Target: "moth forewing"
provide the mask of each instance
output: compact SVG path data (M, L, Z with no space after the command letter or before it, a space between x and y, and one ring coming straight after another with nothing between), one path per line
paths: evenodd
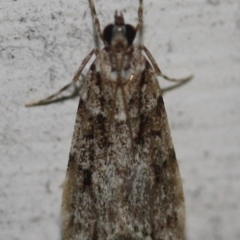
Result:
M83 90L80 94L80 99L72 144L63 196L62 213L65 239L91 239L96 235L100 239L114 239L121 236L125 240L129 235L133 239L182 239L184 228L184 203L181 180L171 139L167 118L161 93L156 76L149 63L142 55L140 51L135 48L132 56L136 61L129 60L131 72L123 74L133 76L133 80L123 81L128 114L133 134L133 144L136 151L133 159L128 122L127 124L125 111L121 91L115 94L117 84L115 80L106 76L112 76L111 69L100 67L103 59L107 59L106 65L111 64L109 52L102 50L88 72ZM111 122L110 133L106 131L110 120L113 102L115 103L113 120ZM80 238L73 238L80 235Z
M105 44L104 48L100 51L88 72L80 92L80 97L63 194L62 211L63 234L65 240L119 239L146 240L178 240L183 239L185 218L183 189L170 133L167 117L160 87L159 87L156 74L162 75L152 56L144 46L136 47L132 44L140 24L135 28L125 23L122 14L115 12L115 23L108 25L100 35L100 26L93 3L90 1L98 32ZM149 60L143 55L142 50L148 55ZM141 21L141 10L139 16Z

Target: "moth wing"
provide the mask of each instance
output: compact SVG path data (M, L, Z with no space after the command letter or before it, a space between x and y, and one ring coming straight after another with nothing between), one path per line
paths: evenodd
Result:
M144 82L141 88L141 101L146 103L145 105L141 104L140 125L139 144L138 148L143 150L140 154L139 158L143 160L147 166L145 172L143 167L141 180L137 181L135 194L137 197L131 207L133 212L137 213L134 219L139 219L138 226L144 226L141 230L137 228L143 236L149 226L151 226L151 231L150 235L152 239L175 239L182 240L184 234L185 216L184 197L181 178L175 153L172 141L166 112L161 90L155 72L146 59L146 67L142 76ZM140 187L141 191L138 190Z
M62 201L62 225L64 238L65 240L90 239L94 236L96 229L95 221L96 219L96 204L91 191L93 166L92 164L95 153L94 150L94 145L93 136L94 126L99 123L98 118L98 114L94 115L92 112L93 109L97 110L100 106L98 101L99 97L94 95L97 94L98 90L91 86L96 86L96 81L98 81L97 73L95 69L95 64L93 63L90 68L81 87L80 96L76 119L69 158L68 166L64 185Z

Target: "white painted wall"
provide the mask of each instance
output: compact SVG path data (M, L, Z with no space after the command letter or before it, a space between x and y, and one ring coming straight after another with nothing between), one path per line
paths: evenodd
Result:
M94 45L92 39L92 25L87 0L71 0L67 1L53 0L14 0L0 0L0 162L0 239L11 240L60 240L60 220L61 188L65 173L78 102L77 98L64 102L36 108L25 108L24 103L40 99L57 90L71 79L82 60ZM171 76L179 77L194 73L195 79L186 86L165 95L165 101L183 180L187 206L187 232L188 240L240 240L240 84L240 0L171 0L152 0L145 2L145 32L144 43L153 54L163 72ZM138 1L129 1L97 0L96 5L103 26L112 21L114 9L124 10L125 20L131 23L136 23L136 13Z

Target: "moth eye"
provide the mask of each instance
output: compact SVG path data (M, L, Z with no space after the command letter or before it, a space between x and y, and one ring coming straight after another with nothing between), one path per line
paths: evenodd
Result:
M106 26L103 32L103 36L105 41L110 45L111 43L112 38L113 30L114 25L113 24L109 24L111 25Z
M126 36L128 43L128 45L132 45L134 38L135 40L136 33L135 28L131 25L127 24L125 25L126 31Z

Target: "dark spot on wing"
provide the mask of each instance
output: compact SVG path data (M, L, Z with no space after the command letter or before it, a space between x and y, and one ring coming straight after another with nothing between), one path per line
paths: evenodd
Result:
M91 144L91 147L89 149L89 161L92 162L95 160L95 150L93 146Z
M71 153L70 155L69 153L68 169L69 167L74 165L76 161L76 154Z
M125 71L129 70L131 66L130 64L127 64L124 68Z
M167 165L168 167L167 161L164 161L162 166L164 167L162 168L167 168Z
M92 182L92 173L90 169L84 169L83 172L83 180L84 178L83 183L84 187L89 186L91 186Z
M98 124L101 123L103 123L106 119L100 112L97 116L97 120Z
M155 239L155 234L153 230L150 235L152 239Z
M85 102L80 98L78 108L78 110L81 110L84 106Z
M102 80L101 76L99 72L97 72L96 75L96 87L97 85L100 91L100 97L99 99L102 110L103 111L105 104L106 103L102 88Z
M146 82L145 80L146 76L145 77L146 73L146 68L142 73L141 77L140 86L142 88Z
M146 61L145 69L148 70L153 67L151 65L149 62L150 61Z
M75 158L75 155L74 154L70 154L69 157L69 162L73 162Z
M143 145L144 143L144 129L146 129L146 115L142 113L141 113L143 105L143 103L142 103L144 99L143 100L144 95L142 93L142 89L144 86L146 82L145 81L146 70L144 70L141 75L140 86L140 92L138 101L139 103L139 108L140 118L139 129L136 139L135 137L135 142L138 144Z
M81 171L83 170L81 166L79 165L77 168L78 173L79 172L83 172Z
M136 138L135 139L136 143L140 145L143 145L144 143L144 133L146 129L147 121L147 119L145 115L143 114L141 114L140 117L139 130Z
M92 240L98 240L99 239L98 234L97 220L94 225L93 235Z
M176 161L176 155L174 149L169 149L169 159L172 161Z
M92 71L95 71L96 68L95 63L92 63L90 67L91 72Z
M167 216L167 227L170 229L175 229L173 228L177 227L178 220L176 212L172 212L172 214Z
M144 238L146 238L148 235L148 233L145 227L142 232Z
M151 166L154 172L155 179L155 183L159 183L161 181L162 173L162 169L159 165L155 164L152 164Z
M98 146L98 147L102 149L102 148L107 147L108 143L107 137L106 134L106 126L105 128L106 121L106 117L105 117L100 113L97 115L95 128L96 134L96 135L98 138L97 142Z
M139 227L138 226L134 226L134 231L137 232L139 231Z
M162 112L165 111L163 99L161 95L158 97L156 110L157 112L156 111L157 116L161 117L162 116Z
M96 85L99 87L101 87L101 76L99 72L97 72L96 74L96 78L97 82L96 80Z

